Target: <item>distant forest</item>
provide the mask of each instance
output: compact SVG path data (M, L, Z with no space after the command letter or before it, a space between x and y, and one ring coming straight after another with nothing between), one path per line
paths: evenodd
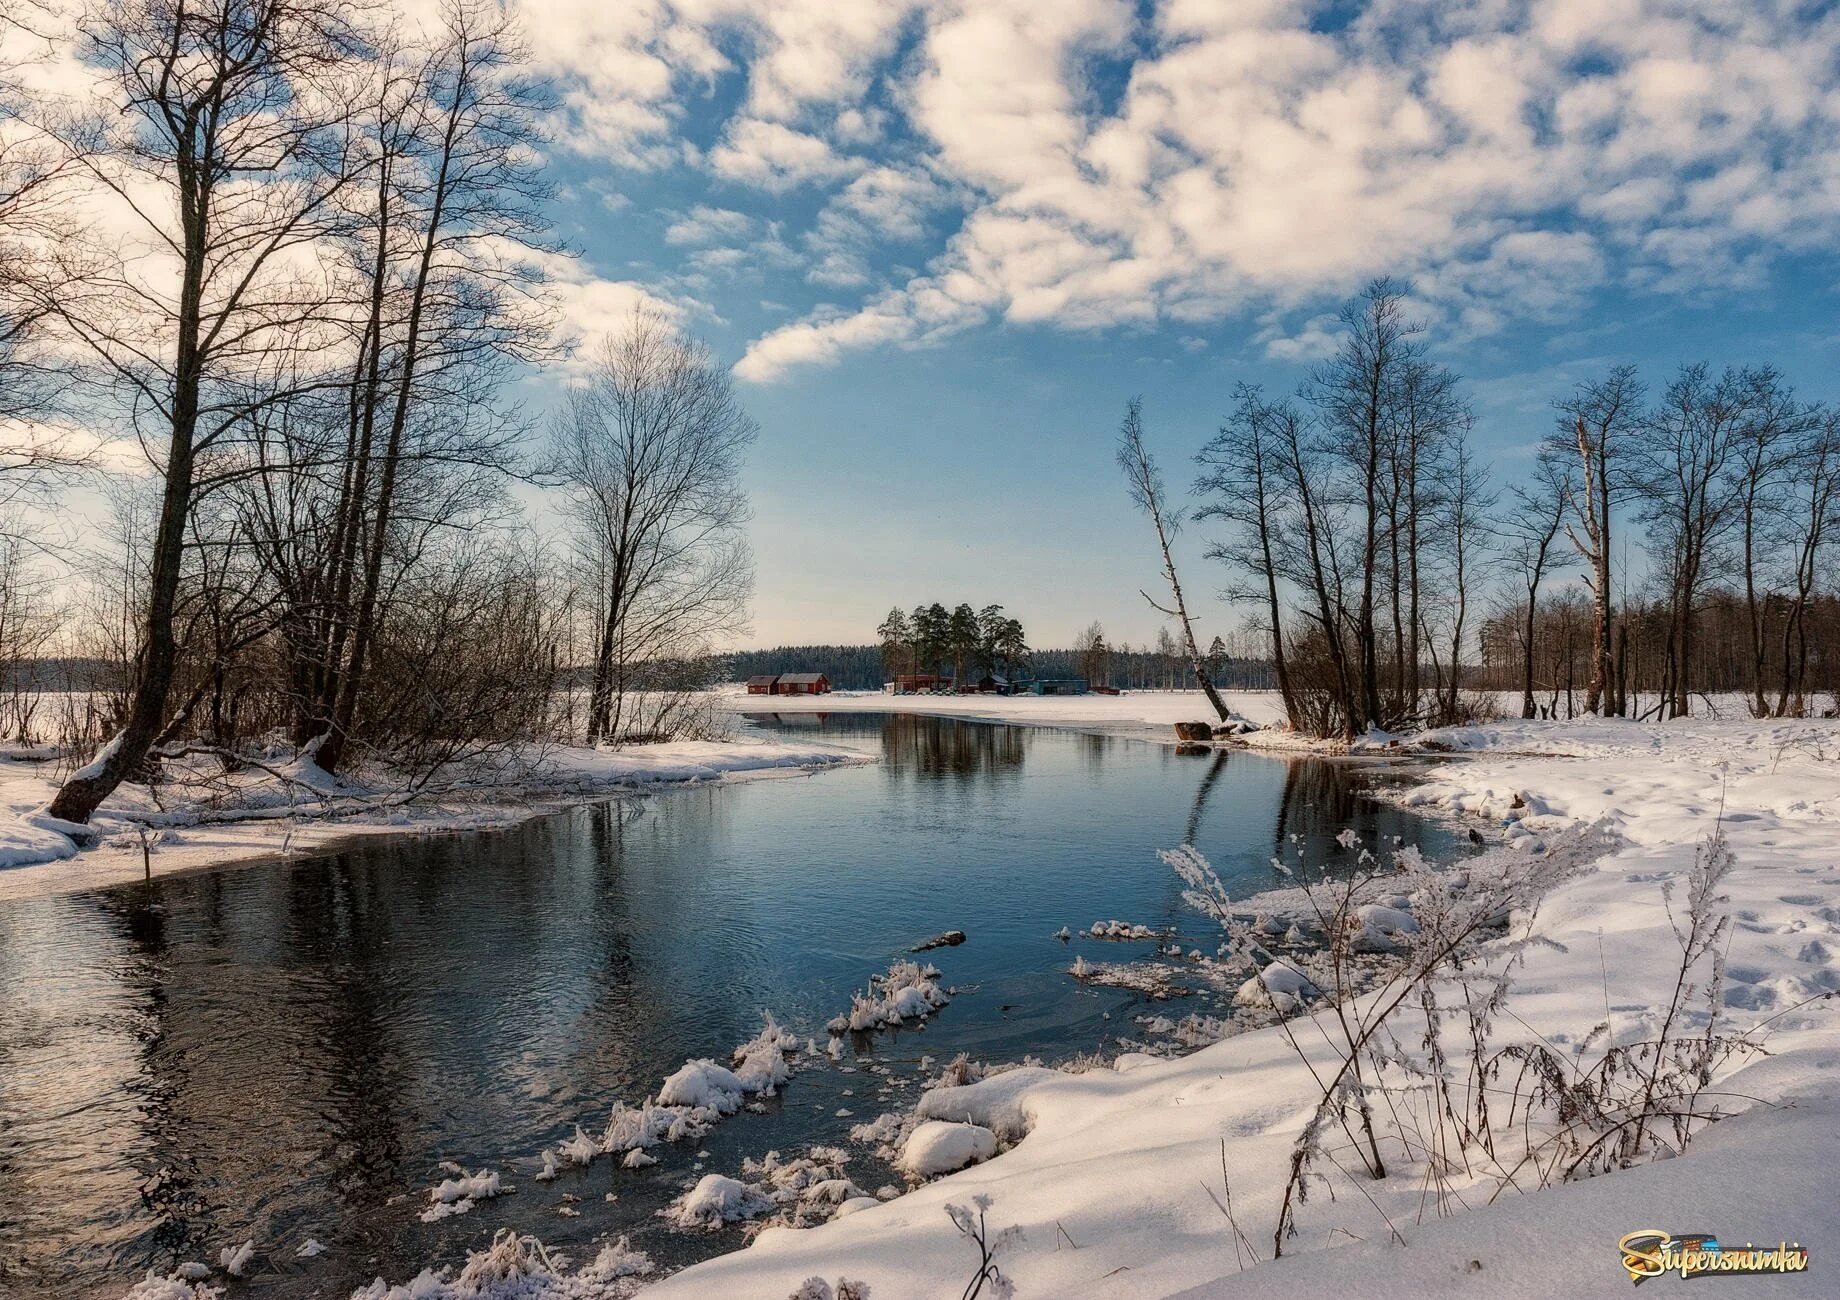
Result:
M750 676L794 672L823 672L836 690L876 690L891 678L884 668L882 647L878 644L785 646L729 653L731 679L743 680ZM1108 684L1123 689L1189 689L1194 683L1188 665L1171 653L1115 647L1106 650L1106 674L1097 684ZM1262 659L1221 659L1215 680L1227 689L1273 689L1270 664ZM1091 675L1081 669L1083 654L1072 649L1030 651L1030 674L1036 678L1068 678Z

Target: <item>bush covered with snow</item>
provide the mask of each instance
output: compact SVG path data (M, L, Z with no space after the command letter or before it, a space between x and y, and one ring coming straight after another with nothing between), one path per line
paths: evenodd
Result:
M478 1200L494 1198L511 1190L503 1185L500 1174L496 1171L485 1170L469 1174L455 1166L456 1175L444 1179L430 1190L430 1206L419 1215L422 1222L431 1223L447 1217L471 1212Z
M627 1300L639 1286L635 1279L653 1270L649 1257L629 1247L625 1238L603 1248L595 1260L578 1272L570 1273L567 1259L552 1254L538 1238L503 1229L487 1249L471 1253L457 1273L447 1269L425 1269L407 1283L391 1285L381 1278L352 1292L352 1300Z
M827 1025L831 1034L838 1035L853 1032L867 1032L927 1017L947 1003L950 995L938 985L939 970L931 965L898 961L883 975L872 977L868 993L854 995L850 1012L835 1018Z
M1409 941L1405 936L1418 933L1421 927L1411 912L1403 907L1376 903L1356 907L1354 914L1356 931L1349 942L1354 952L1393 953L1401 951Z
M535 1177L550 1182L564 1166L590 1164L600 1155L613 1155L629 1170L657 1163L645 1150L663 1143L698 1141L725 1117L738 1112L749 1097L771 1096L792 1077L788 1056L800 1049L800 1040L767 1015L761 1032L732 1052L733 1069L707 1057L689 1061L662 1081L656 1096L637 1106L616 1100L598 1141L577 1128L574 1138L542 1153L543 1168Z
M1295 1011L1319 995L1319 990L1301 971L1281 961L1273 961L1243 983L1234 994L1234 1004L1243 1007L1268 1007L1283 1013Z
M224 1293L222 1288L210 1285L203 1281L196 1281L180 1276L177 1272L163 1277L153 1270L149 1270L143 1279L134 1284L125 1294L121 1300L218 1300Z
M730 1070L707 1058L687 1062L663 1081L657 1094L657 1104L667 1107L705 1108L723 1115L732 1114L740 1108L743 1092L741 1080Z
M1159 939L1161 936L1159 932L1146 926L1113 919L1109 921L1094 921L1087 933L1092 938L1116 941L1134 941Z
M768 1212L773 1203L756 1189L732 1177L711 1173L706 1175L692 1188L658 1213L676 1227L712 1229Z

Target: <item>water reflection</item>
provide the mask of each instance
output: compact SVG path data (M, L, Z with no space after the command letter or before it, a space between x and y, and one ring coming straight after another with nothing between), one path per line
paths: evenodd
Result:
M253 1237L263 1260L258 1294L337 1294L379 1272L399 1279L429 1260L452 1260L510 1222L565 1246L619 1230L669 1259L734 1247L735 1235L665 1239L652 1214L690 1171L691 1153L675 1153L649 1175L598 1167L568 1187L530 1183L533 1156L621 1098L638 1100L685 1057L722 1053L754 1032L761 1007L814 1032L867 976L924 935L962 927L971 941L936 958L965 994L922 1033L873 1047L912 1080L920 1054L1056 1058L1099 1047L1129 1024L1133 995L1074 987L1054 930L1114 917L1179 928L1192 943L1208 939L1153 850L1190 839L1208 853L1236 894L1274 883L1268 859L1295 834L1323 854L1344 824L1373 840L1397 833L1450 853L1448 836L1364 798L1344 768L1225 752L1196 756L1116 738L935 719L832 715L822 733L876 750L882 763L807 779L705 788L587 808L492 835L403 839L309 861L168 879L145 886L0 906L0 1294L116 1295L127 1277ZM745 1155L840 1137L850 1076L823 1068L799 1075L780 1114L731 1120L708 1141L709 1168L733 1172ZM415 1215L442 1159L505 1169L523 1189L466 1217L423 1226ZM334 1248L310 1264L291 1257L308 1234ZM554 1214L562 1190L581 1195L579 1220ZM788 715L766 729L806 728Z

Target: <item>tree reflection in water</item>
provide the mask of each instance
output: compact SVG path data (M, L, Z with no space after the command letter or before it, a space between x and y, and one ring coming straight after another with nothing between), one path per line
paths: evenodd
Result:
M579 1253L597 1238L626 1232L660 1258L682 1260L738 1246L739 1233L673 1237L653 1214L692 1172L693 1150L667 1151L656 1171L591 1170L550 1186L530 1181L542 1148L603 1123L613 1100L640 1101L686 1058L723 1054L753 1034L766 1007L802 1032L816 1032L866 979L927 935L962 928L970 939L937 959L964 993L921 1032L862 1043L913 1086L922 1055L1049 1059L1106 1047L1146 1008L1130 993L1076 987L1054 931L1112 917L1169 929L1192 946L1211 939L1155 851L1188 840L1208 853L1237 897L1276 883L1268 861L1298 834L1313 861L1338 862L1332 838L1346 824L1372 845L1399 833L1447 855L1460 850L1444 832L1363 797L1351 768L1224 751L1192 756L1131 739L946 719L841 715L761 720L767 732L797 730L867 750L881 761L800 780L718 784L594 805L490 835L386 838L313 859L159 879L146 886L0 905L0 1294L70 1297L120 1293L129 1277L252 1238L279 1266L251 1286L264 1297L342 1294L379 1272L404 1278L429 1261L450 1262L509 1224ZM773 1115L736 1117L708 1138L706 1169L730 1173L769 1149L845 1140L857 1076L822 1067L801 1072ZM458 1218L424 1226L417 1215L443 1160L499 1169L522 1190ZM332 1248L309 1265L291 1253L308 1235ZM579 1220L553 1213L562 1190L581 1196ZM1089 960L1146 956L1111 945Z

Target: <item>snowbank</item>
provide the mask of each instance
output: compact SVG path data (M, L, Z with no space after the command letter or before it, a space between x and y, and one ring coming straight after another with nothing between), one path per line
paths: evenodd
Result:
M901 1154L901 1168L919 1177L931 1177L957 1170L977 1161L988 1159L996 1153L997 1137L991 1130L971 1123L935 1120L929 1120L917 1126L907 1139Z
M1027 1132L1032 1122L1024 1103L1030 1090L1041 1084L1063 1077L1060 1072L1037 1066L1025 1066L990 1075L971 1084L933 1088L923 1094L915 1108L916 1115L925 1120L952 1120L973 1123L991 1131L1005 1142L1018 1142Z
M63 860L72 856L78 851L78 846L69 836L47 826L41 817L0 812L0 869L20 867Z

